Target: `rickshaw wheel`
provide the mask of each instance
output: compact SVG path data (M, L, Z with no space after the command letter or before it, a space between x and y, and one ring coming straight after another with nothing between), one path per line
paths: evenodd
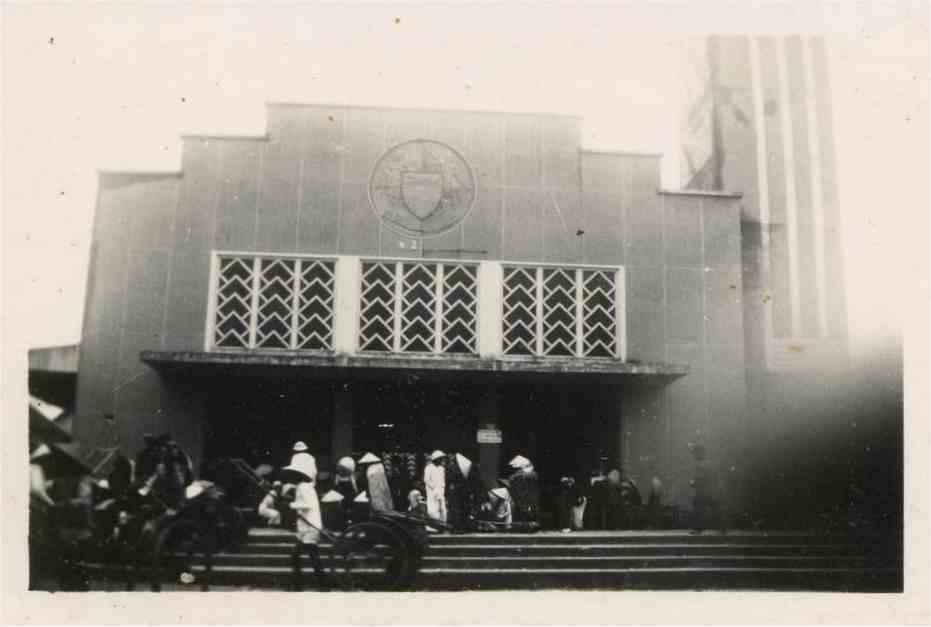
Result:
M206 568L201 575L201 590L208 590L212 566L213 549L211 540L201 525L191 520L178 520L167 525L157 536L153 552L150 577L152 591L160 591L165 566L170 567L170 572L190 572L193 559L196 554L203 555Z
M424 539L418 539L419 535L416 528L389 517L375 520L377 524L384 525L391 529L402 541L406 547L406 559L402 568L398 574L398 589L404 589L410 587L419 569L425 548ZM422 535L427 535L424 530Z
M398 532L383 524L372 522L362 522L350 526L334 545L335 569L340 573L346 587L352 589L387 590L398 590L406 586L412 559L408 545Z

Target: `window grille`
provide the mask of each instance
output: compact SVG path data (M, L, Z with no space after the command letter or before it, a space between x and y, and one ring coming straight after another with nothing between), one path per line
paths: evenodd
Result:
M371 262L362 264L360 323L360 350L392 351L394 347L394 329L395 313L394 309L395 291L395 264Z
M537 318L537 269L530 267L509 267L504 269L503 302L503 345L505 354L529 355L536 354Z
M582 312L583 356L614 357L615 351L617 330L615 282L614 272L585 270L581 272L583 303Z
M598 266L576 267L514 263L368 258L349 256L324 258L292 254L216 252L214 257L206 339L206 350L317 351L424 354L501 355L535 357L624 358L623 270ZM344 317L337 318L337 308Z
M219 262L213 342L214 346L221 348L245 348L250 346L250 340L252 324L252 290L254 265L252 259L236 258L221 258Z
M218 259L213 328L213 348L226 348L276 350L331 350L333 346L334 300L334 261L308 258L269 257L238 255L222 255Z
M429 266L422 264L402 264L402 285L403 301L401 313L401 350L405 352L431 352L434 346L434 318L436 306L436 272L439 266Z
M442 340L442 353L477 353L476 321L477 317L477 267L467 265L443 265Z
M362 261L359 346L362 351L440 353L477 353L477 267L473 264L453 264L428 262Z
M567 356L575 354L575 336L576 298L575 279L576 271L572 269L547 268L542 270L543 292L542 306L543 310L542 341L544 354Z
M616 286L615 271L561 267L534 266L504 266L502 294L503 300L502 345L504 354L515 355L600 357L613 357L617 355Z

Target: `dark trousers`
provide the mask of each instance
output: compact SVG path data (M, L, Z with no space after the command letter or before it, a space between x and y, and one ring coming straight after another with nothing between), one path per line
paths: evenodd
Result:
M694 522L693 526L696 531L701 531L712 526L723 532L726 529L724 516L721 505L718 499L710 497L696 497L693 502L694 514Z
M303 587L303 576L301 560L304 555L310 557L319 588L325 588L325 575L321 564L319 547L315 544L309 543L305 543L298 541L294 546L291 555L291 559L293 578L293 588L300 591Z

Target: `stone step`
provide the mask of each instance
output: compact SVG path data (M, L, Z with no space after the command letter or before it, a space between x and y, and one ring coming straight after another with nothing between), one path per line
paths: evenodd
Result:
M466 544L446 545L431 543L428 548L428 555L458 556L481 558L487 556L555 556L568 554L633 556L638 555L682 555L698 552L714 555L728 554L755 555L847 555L851 556L867 554L865 548L855 544L831 545L804 545L794 544L766 545L735 542L708 544L554 544ZM258 554L289 554L293 545L293 538L287 542L249 542L241 546L238 553L245 555ZM325 553L332 545L322 544L320 549Z
M711 532L695 535L681 531L640 531L602 532L590 531L565 534L551 531L532 533L474 533L457 535L443 534L430 534L430 544L435 547L473 544L490 545L517 545L640 544L647 542L653 544L725 544L732 543L769 545L774 544L818 545L851 544L864 545L886 543L884 538L872 537L830 536L800 532L763 533L736 531L725 534ZM264 528L255 528L249 532L249 542L276 543L290 543L294 541L294 534L284 530Z
M574 569L524 568L500 568L481 571L425 567L420 571L413 590L431 591L475 590L589 589L696 590L708 589L757 590L895 591L901 584L895 569L829 568L687 567L653 568L586 568ZM250 587L283 589L290 583L291 573L288 567L272 567L223 566L213 569L211 585L237 585ZM313 586L312 572L305 572L307 586ZM195 567L195 575L203 573L202 567Z
M423 559L423 568L446 568L473 572L510 568L533 568L571 570L594 568L651 568L674 567L746 567L765 568L769 567L814 568L861 568L870 564L867 558L860 556L803 556L799 555L779 556L716 555L694 554L678 556L660 556L656 555L636 556L567 555L535 557L493 556L464 557L460 556L439 556L428 553ZM286 567L290 565L290 554L222 554L214 556L213 565L234 566L279 566ZM330 564L331 560L325 553L321 559L326 564Z

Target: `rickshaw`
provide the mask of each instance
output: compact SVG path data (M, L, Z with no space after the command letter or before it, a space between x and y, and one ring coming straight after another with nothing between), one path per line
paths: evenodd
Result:
M329 542L320 548L330 547L320 556L330 568L324 570L331 586L348 590L403 590L410 587L418 571L429 542L428 528L451 530L452 526L444 522L409 514L391 511L372 511L366 519L350 524L341 534L314 524L302 516L304 522L318 529L323 539ZM265 495L271 492L269 485L241 460L234 460L234 466Z

